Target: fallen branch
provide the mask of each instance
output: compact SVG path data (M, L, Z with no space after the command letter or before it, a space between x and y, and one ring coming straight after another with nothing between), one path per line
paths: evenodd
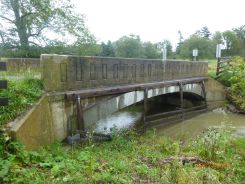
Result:
M174 162L175 161L181 162L184 166L187 162L188 163L196 164L202 167L209 167L215 169L224 169L228 167L228 165L226 164L220 163L216 163L209 161L204 160L197 157L191 157L181 156L179 157L171 157L163 159L160 159L157 163L160 165L170 164ZM150 160L147 158L141 158L141 161L145 161L149 162Z

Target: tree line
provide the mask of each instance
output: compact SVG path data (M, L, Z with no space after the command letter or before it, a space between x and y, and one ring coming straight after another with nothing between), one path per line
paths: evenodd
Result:
M113 42L111 41L98 43L94 35L88 29L85 23L85 16L74 12L74 6L70 1L62 0L0 0L0 57L38 57L43 53L69 54L93 56L118 57L139 58L158 59L162 58L162 51L164 47L167 49L167 58L172 59L188 59L192 58L192 49L198 49L199 53L198 58L203 59L214 58L216 45L220 43L224 45L222 56L245 55L245 25L227 31L211 33L206 26L197 31L187 38L183 38L181 31L178 31L178 43L175 50L169 40L162 40L156 43L148 42L143 42L139 35L126 35Z
M192 52L190 52L194 49L198 49L199 52L198 57L202 59L206 59L213 58L215 57L216 47L217 44L222 44L223 48L222 49L222 56L237 56L235 55L245 56L245 25L240 26L240 27L229 30L223 32L217 31L216 32L212 34L206 26L197 31L186 39L184 40L180 31L179 41L178 45L176 49L176 55L181 58L191 58L192 56Z

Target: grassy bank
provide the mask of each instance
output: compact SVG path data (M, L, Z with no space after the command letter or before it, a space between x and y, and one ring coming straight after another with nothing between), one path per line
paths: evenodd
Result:
M226 67L224 71L218 79L219 81L228 87L227 90L227 94L228 100L240 111L244 111L245 113L245 63L242 57L233 57L231 60L230 65ZM210 77L215 78L216 76L216 72L217 60L209 60L208 63L208 73Z
M64 146L60 143L54 144L36 151L25 151L19 143L5 141L5 151L1 152L0 168L1 168L0 176L3 183L155 183L237 183L245 182L245 138L232 138L231 134L224 129L212 129L201 135L194 140L184 144L182 142L170 140L162 136L158 136L152 131L140 136L133 132L126 131L114 134L112 142L95 143L91 142L77 147Z
M209 77L215 78L216 76L217 61L218 60L214 59L212 60L208 60L208 73Z
M219 79L219 81L220 81L225 84L228 88L228 90L227 91L230 102L234 104L237 108L238 109L245 112L245 63L242 57L235 57L231 59L230 65L225 68L225 73L224 71Z
M0 91L0 96L3 97L8 97L9 101L9 102L8 106L6 106L0 107L0 125L2 125L12 120L24 112L28 109L39 99L42 94L42 84L40 79L36 79L32 77L28 76L22 76L21 78L17 78L14 76L12 76L12 79L8 79L8 89Z

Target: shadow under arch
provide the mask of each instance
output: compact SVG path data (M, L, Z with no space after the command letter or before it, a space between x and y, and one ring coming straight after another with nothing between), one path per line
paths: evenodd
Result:
M94 127L95 124L101 119L103 119L112 114L120 110L132 105L140 102L144 100L144 91L131 91L133 92L129 92L115 96L113 96L110 98L107 97L99 101L95 100L93 106L92 104L89 108L85 108L83 118L84 116L84 121L86 129L90 129L90 127ZM168 87L149 89L148 90L147 98L150 100L162 95L170 95L168 94L177 95L180 91L179 86L168 86ZM189 96L198 100L202 100L202 89L200 84L187 84L183 86L184 97L189 98ZM190 95L194 93L194 98L193 95Z

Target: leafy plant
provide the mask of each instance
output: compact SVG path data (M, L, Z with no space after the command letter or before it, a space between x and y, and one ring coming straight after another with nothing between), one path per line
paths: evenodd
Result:
M242 57L234 57L230 62L230 63L229 67L228 65L221 77L220 80L228 86L228 95L231 96L233 103L240 108L240 109L245 110L245 63Z
M36 151L26 151L19 143L13 142L8 139L2 139L1 149L0 174L2 178L1 182L6 183L27 183L31 181L34 183L131 183L135 182L156 183L232 183L243 183L245 175L244 169L244 153L245 149L243 145L244 140L240 138L235 138L224 128L219 129L209 129L204 134L185 144L181 152L177 148L180 141L173 141L157 135L152 131L143 135L139 135L130 131L114 132L113 139L111 142L91 143L73 148L68 147L59 143L53 144ZM208 161L206 165L194 164L186 162L185 164L177 159L168 163L162 162L171 158L180 158L184 155L199 158L203 160Z

